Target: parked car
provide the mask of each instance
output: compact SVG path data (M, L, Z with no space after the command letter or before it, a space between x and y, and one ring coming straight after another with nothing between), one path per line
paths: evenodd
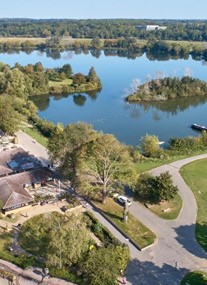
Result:
M133 203L125 196L118 195L120 196L117 197L117 201L123 206L124 206L126 201L127 201L128 206L129 206Z

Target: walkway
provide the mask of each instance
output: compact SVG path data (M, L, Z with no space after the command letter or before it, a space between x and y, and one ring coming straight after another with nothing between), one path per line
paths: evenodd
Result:
M122 242L128 243L131 255L131 260L126 271L127 283L129 285L179 285L182 278L188 271L197 270L202 270L207 271L207 254L197 243L194 235L197 212L197 207L195 199L192 193L180 175L179 170L183 165L199 159L207 158L206 154L174 162L157 168L152 171L155 176L165 171L169 171L173 178L174 184L178 186L183 202L183 207L177 220L169 221L161 219L137 202L133 202L130 208L130 212L153 231L158 237L156 244L140 252L132 245L109 223L90 205L87 205L88 210L92 211L95 216ZM48 155L44 147L38 144L33 142L29 136L20 131L18 133L19 142L24 148L42 159L46 164L48 161ZM60 280L56 283L50 283L61 285Z

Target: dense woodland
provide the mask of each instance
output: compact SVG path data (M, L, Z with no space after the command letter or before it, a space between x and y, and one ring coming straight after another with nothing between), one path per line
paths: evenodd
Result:
M80 73L73 74L70 64L66 64L60 68L50 69L44 69L41 63L39 62L34 65L30 64L26 66L22 66L18 63L12 68L8 65L0 63L0 128L10 134L14 133L18 129L18 125L20 121L25 119L33 122L42 130L44 135L48 136L54 126L52 123L39 119L37 115L37 109L33 102L29 98L30 95L42 95L52 93L57 93L84 92L91 90L99 90L101 87L101 82L92 66L87 76Z
M151 101L160 101L178 98L188 97L195 96L207 96L207 83L198 79L191 78L190 76L185 76L180 79L175 77L171 78L172 77L159 78L148 81L138 87L137 91L133 94L129 95L126 99L128 102Z
M106 39L134 37L141 39L152 39L153 37L160 40L170 40L205 41L207 40L207 21L203 20L149 20L127 19L103 19L97 20L93 19L83 20L70 20L65 19L47 20L17 19L0 19L0 36L5 37L17 36L32 37L69 36L73 38L95 38ZM167 26L166 30L147 31L143 28L147 25L153 25Z

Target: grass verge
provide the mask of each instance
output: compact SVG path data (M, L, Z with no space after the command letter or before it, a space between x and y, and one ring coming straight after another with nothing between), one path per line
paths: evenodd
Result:
M181 282L181 285L206 285L207 283L207 273L199 271L193 271L195 272L191 272L186 275Z
M169 157L163 159L149 158L136 162L135 165L136 169L139 174L143 173L160 166L174 162L178 160L181 160L186 158L191 157L202 154L206 153L206 151L197 151L189 154L179 154L171 156L169 154Z
M196 225L196 236L197 240L202 247L207 251L207 214L206 216L207 210L207 186L206 188L207 182L207 159L203 159L191 163L181 168L180 173L192 191L195 196L197 202L198 208L197 220Z
M106 204L98 203L100 202L95 202L96 206L104 212L106 216L110 219L123 231L136 243L142 248L146 247L154 242L156 238L155 234L151 231L133 216L133 215L129 214L128 217L128 222L126 223L123 222L123 207L122 207L115 202L112 198L108 198Z
M179 214L182 207L182 200L180 196L180 195L177 194L172 200L168 201L164 201L158 204L152 204L154 205L147 204L147 205L149 209L150 210L161 218L169 220L172 220L177 218Z
M47 147L48 141L48 139L41 134L35 127L28 127L22 126L20 127L22 131L23 131L34 139L39 143L45 147Z

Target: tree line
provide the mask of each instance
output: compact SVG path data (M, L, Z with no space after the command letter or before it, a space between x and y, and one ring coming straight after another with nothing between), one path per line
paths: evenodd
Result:
M65 37L71 36L73 38L93 38L110 39L124 37L124 38L131 37L148 40L154 37L160 40L174 40L197 41L207 41L207 21L203 20L161 20L117 19L101 19L75 20L65 19L43 20L21 19L0 19L0 35L3 37L16 37L20 36L27 37L52 37L56 36ZM146 25L158 25L168 27L164 30L146 31Z
M28 54L35 50L45 51L47 56L56 59L61 58L61 53L65 50L72 50L77 54L83 53L88 55L89 51L93 57L99 58L101 54L101 50L103 50L106 56L117 56L130 58L134 59L146 53L146 56L151 60L155 59L162 60L167 60L171 58L175 59L179 58L183 58L187 59L190 54L194 60L207 60L207 49L205 43L194 42L181 42L161 40L154 38L145 41L141 41L134 37L111 39L106 39L102 40L98 38L88 39L80 39L66 40L60 37L55 37L48 39L42 39L39 41L24 39L19 40L15 38L11 40L1 39L0 44L0 52L5 53L11 53L23 51Z
M29 64L26 66L22 66L18 63L12 68L6 64L0 63L0 128L4 131L10 134L14 133L18 128L20 121L25 119L31 121L37 125L44 135L50 136L52 128L54 127L53 123L40 119L37 115L37 109L34 103L29 99L30 95L39 95L53 93L65 93L86 91L93 90L99 90L101 87L101 82L93 67L90 68L88 75L84 75L80 73L73 74L70 64L66 64L60 68L50 69L45 69L40 62L33 65Z

